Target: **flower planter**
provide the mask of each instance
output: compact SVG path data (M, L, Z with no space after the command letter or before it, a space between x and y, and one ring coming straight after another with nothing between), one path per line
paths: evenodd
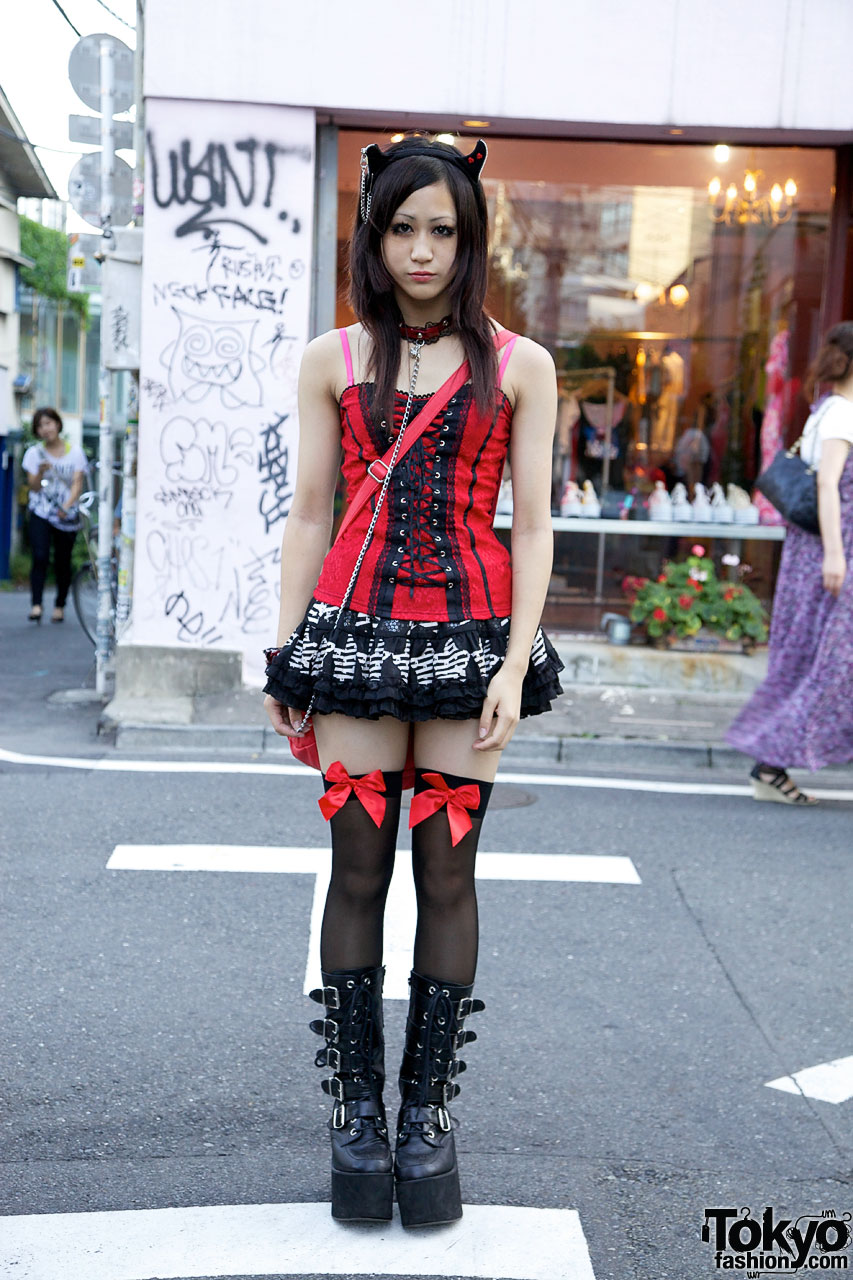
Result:
M726 653L749 654L754 651L755 643L751 638L745 637L735 640L731 640L721 634L703 628L693 636L680 636L674 633L651 640L654 647L681 652L704 653Z

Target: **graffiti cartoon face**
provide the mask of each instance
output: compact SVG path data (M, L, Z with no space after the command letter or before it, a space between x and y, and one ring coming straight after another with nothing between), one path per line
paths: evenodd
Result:
M189 314L172 307L179 324L178 338L165 348L161 356L161 363L168 367L170 388L175 402L183 398L191 403L198 403L212 392L219 397L224 407L261 406L263 398L262 386L256 374L266 365L263 359L252 350L257 321L222 321Z

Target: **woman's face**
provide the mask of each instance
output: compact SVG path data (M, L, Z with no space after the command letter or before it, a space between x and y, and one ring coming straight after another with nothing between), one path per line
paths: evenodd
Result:
M454 203L448 186L441 182L420 189L410 194L397 209L382 240L383 260L393 280L398 299L403 297L419 302L431 302L442 297L449 289L454 277L457 251L457 218Z
M60 432L59 424L52 418L44 415L40 420L35 433L42 443L47 445L55 443L59 436Z

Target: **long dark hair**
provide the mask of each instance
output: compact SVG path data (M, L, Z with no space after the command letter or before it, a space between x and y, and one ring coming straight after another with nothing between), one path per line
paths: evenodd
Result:
M375 383L374 413L392 421L393 401L400 361L400 313L393 290L393 283L382 258L381 241L399 207L414 191L443 181L448 187L455 206L457 222L457 251L455 275L450 288L453 327L460 337L470 368L473 394L477 406L486 413L494 410L497 375L497 362L492 330L484 309L488 277L488 213L481 183L474 184L455 164L440 157L449 153L451 159L459 153L450 145L422 140L433 154L402 156L373 179L369 222L362 222L357 209L350 247L350 304L373 342L368 369ZM388 147L383 154L389 157L408 145L406 140Z
M845 379L849 374L853 365L853 322L846 321L833 326L827 333L823 343L809 369L804 380L803 389L808 401L813 401L817 386L822 383L835 382Z

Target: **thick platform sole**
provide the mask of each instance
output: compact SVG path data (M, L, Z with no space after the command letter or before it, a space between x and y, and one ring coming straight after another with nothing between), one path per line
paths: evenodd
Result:
M397 1179L396 1190L402 1225L408 1227L446 1224L458 1220L463 1213L457 1165L450 1172L427 1178Z
M391 1221L393 1208L393 1173L352 1173L332 1169L331 1180L332 1206L332 1218L345 1221Z
M801 792L799 800L796 796L786 795L777 788L756 778L750 778L753 790L753 798L758 801L779 803L804 807L813 807L819 803L818 799Z

